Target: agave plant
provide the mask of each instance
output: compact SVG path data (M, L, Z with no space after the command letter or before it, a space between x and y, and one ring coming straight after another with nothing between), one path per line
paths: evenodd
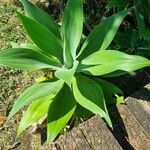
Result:
M111 128L112 124L106 107L106 104L114 103L123 101L118 95L123 93L119 88L112 84L103 80L95 76L111 77L118 76L150 65L150 61L144 57L138 56L133 56L117 51L107 49L114 37L120 25L124 18L132 8L123 11L113 15L104 20L98 25L95 28L89 35L83 44L79 41L81 41L83 25L83 0L68 0L64 13L61 27L56 24L51 17L42 10L27 0L20 0L24 7L26 15L17 12L17 15L21 21L28 35L32 39L33 43L25 43L0 52L0 64L15 68L15 69L28 70L44 70L46 69L54 74L53 78L44 78L44 80L38 82L31 86L23 92L15 102L12 109L9 114L8 118L10 118L23 107L29 105L21 120L18 130L18 136L28 127L42 118L47 118L47 141L52 142L74 114L76 112L81 114L81 107L89 111L102 117ZM112 97L116 94L116 98Z

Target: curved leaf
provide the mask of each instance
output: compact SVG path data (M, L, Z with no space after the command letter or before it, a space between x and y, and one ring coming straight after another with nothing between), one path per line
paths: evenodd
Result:
M107 112L107 107L106 109L105 101L102 89L101 88L97 83L90 79L86 77L79 75L75 77L72 83L73 93L76 100L81 106L89 110L95 114L98 114L106 120L110 127L112 127L112 125L111 121Z
M48 113L48 120L47 131L48 135L47 140L49 142L53 142L53 141L66 124L69 120L73 114L75 110L76 106L76 102L68 86L66 85L64 85L64 86L61 90L56 96L52 102L51 102Z
M50 57L53 57L51 55L41 49L36 45L33 43L23 43L19 44L14 42L11 42L11 46L14 48L24 48L33 50L41 53L46 55Z
M31 125L36 122L44 116L47 115L48 110L51 100L49 97L46 97L42 98L38 100L36 100L30 104L30 105L26 111L23 115L23 116L19 124L17 135L19 136L25 129Z
M65 11L63 16L62 29L62 35L64 43L64 53L65 63L68 63L72 65L72 57L75 61L76 55L76 50L79 44L81 38L83 26L83 1L81 0L68 0Z
M19 44L15 42L11 42L12 49L13 48L24 48L29 49L40 52L45 52L43 51L36 45L32 43L23 43Z
M47 96L54 97L62 87L63 85L63 81L61 80L51 80L47 82L45 82L37 83L31 86L23 92L15 102L12 109L9 114L9 119L17 112L22 108L25 106L38 99L40 99Z
M94 114L92 112L78 104L77 103L76 109L74 113L73 118L82 119L82 120L86 120L93 116Z
M50 31L57 37L60 39L60 33L57 25L50 16L51 15L49 15L44 11L38 7L32 4L30 1L26 0L20 0L24 7L26 14L31 18L35 20L40 23L40 24L44 26Z
M76 61L75 60L74 65L71 69L61 68L56 70L58 71L55 71L55 76L60 79L64 80L68 85L69 86L71 86L71 82L73 78L76 71L77 67L79 63L80 62Z
M111 16L100 22L100 24L96 27L95 28L90 34L87 39L84 43L78 56L79 56L80 61L81 60L86 57L95 52L100 50L104 50L109 46L113 39L120 25L125 17L128 13L128 12L132 10L132 8L125 10L115 14Z
M47 56L43 54L33 50L22 48L12 48L14 49L9 49L2 52L0 52L0 65L7 65L7 66L22 70L35 70L47 68L54 69L58 68L61 64L57 59L50 57Z
M118 51L112 50L105 50L103 51L99 51L94 53L83 60L79 66L78 69L79 72L84 72L88 74L97 75L105 75L110 74L108 73L113 73L112 76L116 76L130 72L137 70L144 67L150 66L150 60L147 59L143 57L134 55L129 55ZM109 76L110 78L111 74Z
M24 27L28 34L36 45L43 50L51 55L56 57L62 61L63 53L62 47L61 46L59 42L55 36L46 28L37 22L22 14L18 12L17 14L21 21Z
M113 84L109 82L105 81L101 79L98 79L94 78L95 82L102 88L106 102L106 104L122 103L126 102L124 100L123 94L123 91Z

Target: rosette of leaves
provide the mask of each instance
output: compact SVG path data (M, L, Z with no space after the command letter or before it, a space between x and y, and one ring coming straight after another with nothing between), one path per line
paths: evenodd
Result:
M68 0L64 13L61 27L56 24L51 17L42 10L27 0L21 0L25 10L25 15L17 12L17 15L21 21L29 37L32 39L33 43L26 43L19 45L15 45L15 48L11 48L0 52L0 64L15 68L15 69L28 70L34 70L46 69L53 72L55 76L51 79L47 78L46 79L36 83L24 91L15 102L12 109L9 114L9 119L23 107L29 105L21 120L18 131L18 136L28 127L42 118L47 118L47 141L52 142L74 114L74 113L81 114L82 108L100 116L105 120L110 127L113 127L105 104L115 103L124 101L117 95L122 94L122 91L114 85L101 79L98 76L112 77L121 75L150 65L150 61L144 57L138 56L133 56L117 51L107 49L114 37L121 22L131 9L131 8L120 12L111 16L104 20L98 25L94 29L89 35L83 44L80 41L82 36L83 24L83 4L82 0Z

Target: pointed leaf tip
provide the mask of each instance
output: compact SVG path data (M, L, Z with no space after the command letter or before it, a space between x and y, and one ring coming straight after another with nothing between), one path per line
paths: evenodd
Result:
M20 0L20 1L22 4L25 10L26 15L35 20L45 27L51 32L60 40L61 37L60 34L58 27L58 26L54 21L50 15L49 15L44 11L35 5L33 4L28 0Z
M46 28L42 25L36 21L18 12L17 11L17 15L21 21L26 31L36 45L41 49L46 52L50 55L57 57L62 63L63 61L63 51L61 43L60 43L54 34L53 34Z
M105 50L109 46L113 39L120 25L125 17L128 13L128 12L132 10L134 8L130 8L126 10L124 10L113 15L109 17L104 20L101 21L98 26L96 26L92 32L91 32L86 40L83 45L78 55L79 58L77 59L81 60L93 53L100 50Z
M75 61L76 55L76 51L80 41L82 35L83 25L83 1L81 0L68 0L63 17L62 28L62 36L64 44L64 57L65 63L70 64L71 64L74 59Z
M44 119L47 115L48 110L50 102L51 102L51 97L48 96L46 97L36 100L30 104L30 105L27 109L25 113L24 113L22 118L19 124L17 135L18 136L27 128L34 123L38 121L42 118L44 117Z
M76 106L76 102L70 89L65 83L63 87L53 100L51 104L50 105L48 115L47 135L47 141L51 144L59 133L64 127L70 119L72 116L75 110Z
M109 126L112 127L112 123L111 121L108 113L107 110L104 97L103 92L101 88L97 83L90 79L86 77L81 75L77 75L74 79L72 83L72 88L74 96L77 102L83 107L87 109L93 113L96 114L100 115L101 117L105 119Z
M61 80L53 80L52 78L52 80L40 83L35 84L26 89L18 98L15 102L12 109L9 114L8 119L9 119L17 112L22 108L25 106L38 99L40 99L44 97L49 96L54 97L62 87L64 82Z

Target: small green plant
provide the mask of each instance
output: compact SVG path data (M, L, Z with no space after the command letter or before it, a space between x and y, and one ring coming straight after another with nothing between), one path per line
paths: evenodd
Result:
M29 105L21 120L18 130L18 135L20 135L24 130L35 122L37 122L42 118L47 118L47 141L52 142L74 114L75 113L82 114L82 109L88 110L94 114L97 114L104 118L110 127L113 127L105 104L120 102L124 100L118 95L123 93L118 87L95 76L111 77L118 76L150 65L150 61L144 57L138 56L133 56L114 50L106 50L113 39L121 23L124 18L132 8L120 12L109 17L101 22L89 35L83 44L80 41L82 36L83 22L83 4L82 0L68 0L62 21L62 25L60 28L52 19L52 18L39 8L35 6L27 0L20 0L25 8L25 16L17 11L17 15L21 21L27 33L34 43L28 43L17 45L13 48L0 52L0 64L23 70L32 70L47 69L47 71L53 72L53 78L49 78L47 77L39 81L24 91L15 102L12 109L9 114L8 118L10 118L23 107Z
M132 16L133 23L135 21L136 24L132 25L133 24L132 22L130 26L125 27L125 31L122 33L123 32L118 32L117 36L115 37L114 42L116 43L117 47L130 53L133 52L136 54L144 56L148 58L150 58L150 27L149 29L150 23L150 1L148 0L137 0L133 1L127 0L110 0L107 5L106 8L113 8L111 7L117 8L118 13L120 10L127 9L127 8L132 6L135 5L135 6L130 16L130 17Z

